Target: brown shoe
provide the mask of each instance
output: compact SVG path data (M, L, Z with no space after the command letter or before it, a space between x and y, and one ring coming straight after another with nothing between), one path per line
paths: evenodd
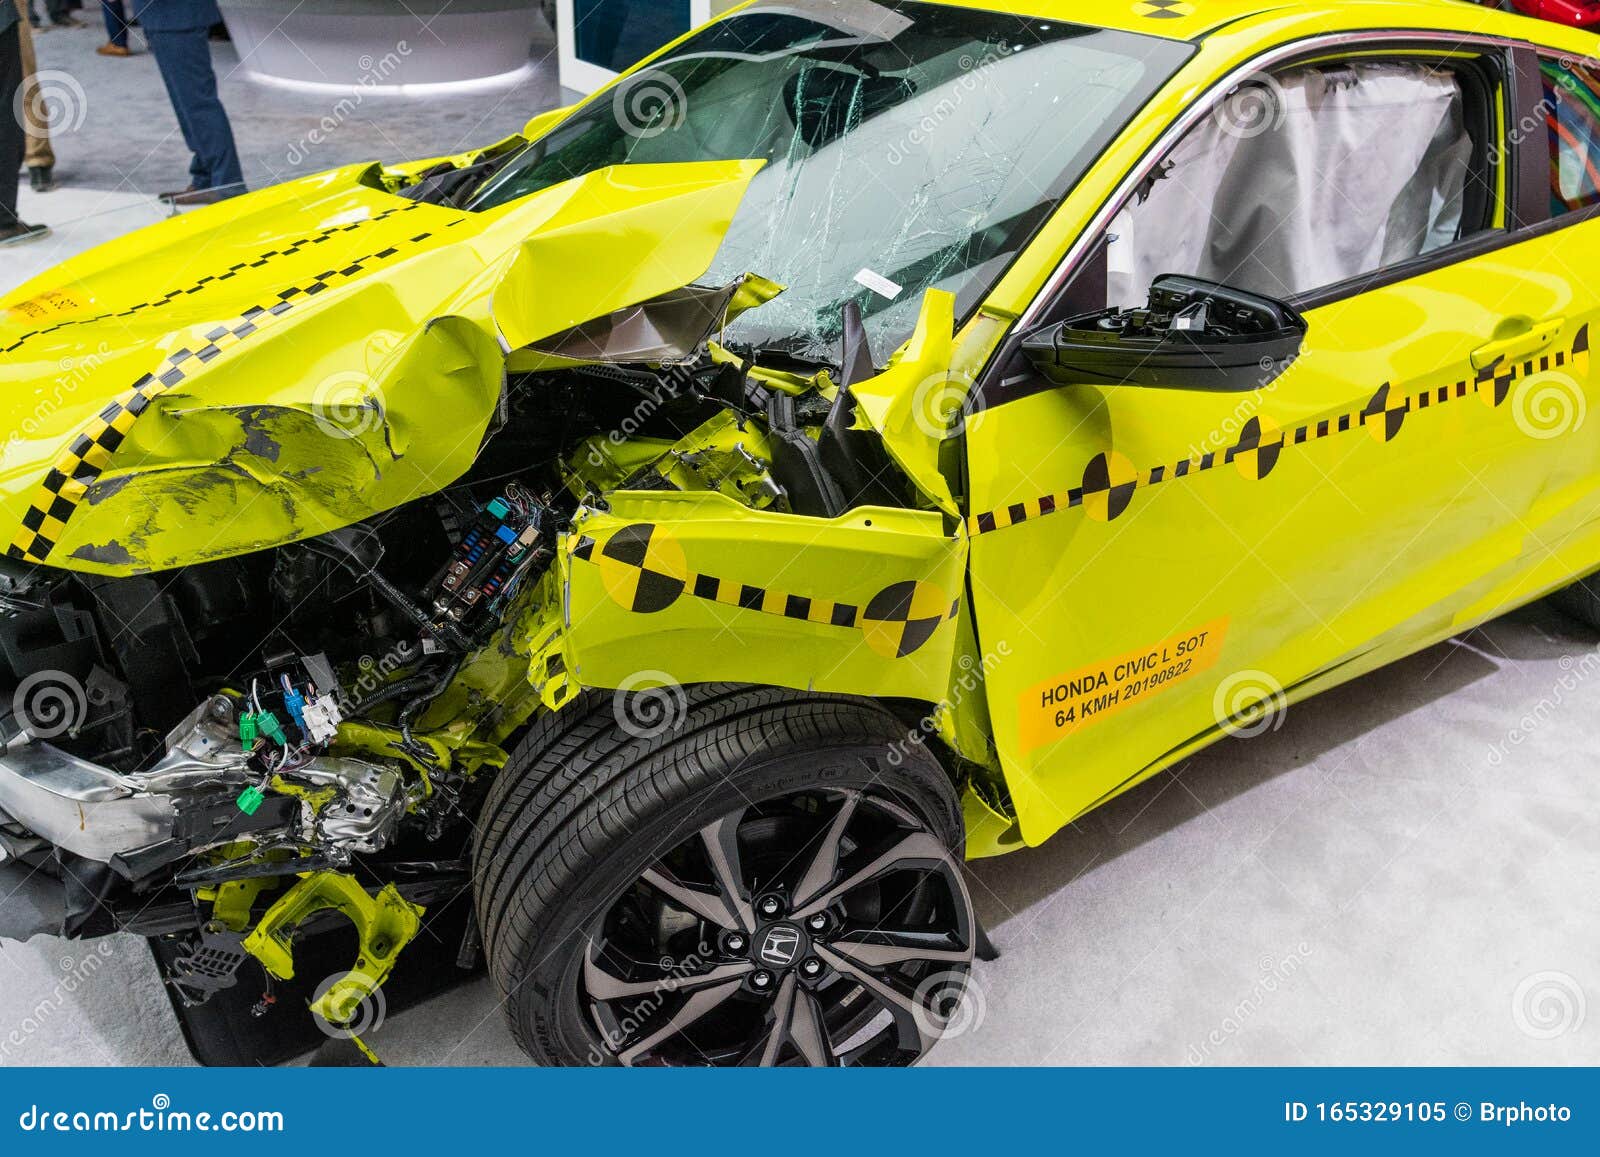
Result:
M112 57L130 57L135 54L127 47L108 43L97 47L96 53L103 56Z
M42 239L48 236L50 231L46 226L19 222L10 226L0 227L0 248Z
M235 196L240 191L229 187L198 189L191 187L181 191L165 192L158 194L158 200L175 206L198 206L215 204Z

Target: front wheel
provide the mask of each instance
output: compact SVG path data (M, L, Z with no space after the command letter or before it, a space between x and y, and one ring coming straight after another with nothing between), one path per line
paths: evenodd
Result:
M1566 614L1591 627L1600 628L1600 574L1593 574L1550 595L1551 603Z
M591 693L534 725L496 781L484 810L475 857L478 911L492 976L505 995L512 1031L529 1055L543 1064L707 1065L904 1065L916 1062L938 1040L963 1004L977 933L959 861L963 827L957 798L947 773L891 714L868 701L759 688L711 685L651 694L664 712L641 714L637 697Z

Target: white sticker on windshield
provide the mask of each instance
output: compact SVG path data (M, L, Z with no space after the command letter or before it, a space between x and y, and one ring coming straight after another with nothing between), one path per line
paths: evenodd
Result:
M903 287L884 276L869 269L863 268L852 278L855 282L884 298L893 301L903 292Z

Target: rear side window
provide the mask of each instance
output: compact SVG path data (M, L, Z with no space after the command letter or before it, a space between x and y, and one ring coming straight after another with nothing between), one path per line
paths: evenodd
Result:
M1551 155L1551 214L1557 216L1600 204L1600 83L1591 71L1575 63L1547 59L1541 61Z

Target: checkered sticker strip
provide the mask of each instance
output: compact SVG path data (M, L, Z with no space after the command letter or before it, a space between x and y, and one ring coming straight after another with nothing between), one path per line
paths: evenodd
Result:
M187 286L169 291L160 297L137 303L119 311L78 317L68 317L47 326L20 334L10 345L0 346L0 354L10 354L20 349L31 340L54 333L68 327L139 315L201 292L209 286L230 281L249 270L261 269L274 262L322 244L339 235L367 228L388 218L420 208L421 203L409 203L357 221L322 228L306 235L281 248L265 250L252 259L234 264L217 273L208 274Z
M254 305L236 318L205 332L203 346L175 350L152 372L144 375L109 403L58 457L38 490L6 553L12 558L33 562L47 562L70 520L152 400L174 388L232 348L258 334L320 294L398 256L403 248L427 241L435 234L426 230L404 242L359 258L340 269L321 272L312 282L280 291L270 305Z
M1382 445L1395 441L1411 415L1474 395L1492 409L1501 409L1516 381L1570 366L1581 378L1589 375L1589 327L1581 327L1570 351L1560 351L1521 362L1488 367L1473 378L1408 395L1394 391L1390 384L1383 384L1362 409L1282 431L1267 417L1253 416L1241 430L1239 441L1228 449L1141 471L1112 450L1095 456L1085 469L1082 486L969 516L966 523L968 534L974 538L1082 506L1092 519L1111 522L1129 508L1137 491L1232 464L1247 480L1264 481L1290 449L1363 428Z
M1187 0L1141 0L1133 5L1133 12L1139 16L1152 19L1179 19L1193 14L1196 10L1195 5Z
M597 567L609 596L626 610L646 614L660 612L685 596L720 605L828 627L860 630L871 649L887 658L904 658L921 648L945 622L955 619L960 605L932 583L906 579L890 584L864 605L787 592L688 569L681 547L655 524L629 524L612 533L601 545L591 536L579 536L572 557Z

